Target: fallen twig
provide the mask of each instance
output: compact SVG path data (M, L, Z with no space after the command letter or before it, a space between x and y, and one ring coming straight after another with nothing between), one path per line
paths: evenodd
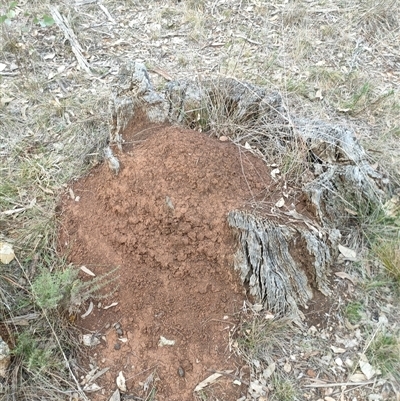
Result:
M164 78L168 81L172 81L173 79L170 74L158 67L155 66L148 69L148 70L152 72L156 73Z
M368 380L370 381L360 382L349 382L329 383L322 383L306 385L303 387L308 388L317 388L332 387L351 386L361 386L375 383L375 380Z
M89 65L82 53L83 51L72 28L71 28L67 19L61 15L57 8L53 6L50 6L50 10L53 18L58 27L63 31L65 38L69 40L72 50L76 57L79 64L86 72L91 74L90 66Z
M241 382L247 386L251 385L250 384L250 383L231 373L230 372L232 371L220 371L209 369L208 370L209 372L219 374L221 375L230 377Z
M98 4L99 7L107 17L110 22L114 24L116 23L115 19L113 18L107 9L103 4L99 3Z
M240 38L244 40L249 42L249 43L257 45L261 45L262 43L255 41L246 37L242 35L236 34L238 35L234 35L235 37Z

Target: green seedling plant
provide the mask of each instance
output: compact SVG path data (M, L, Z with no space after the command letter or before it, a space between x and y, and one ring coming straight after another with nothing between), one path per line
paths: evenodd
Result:
M38 342L38 336L33 334L28 330L18 335L16 346L13 352L14 356L21 359L23 367L33 374L37 375L41 373L49 373L53 370L60 367L60 361L54 358L54 351L55 345L50 343Z
M99 295L99 291L106 286L114 282L118 279L118 275L115 275L117 268L111 270L105 274L88 281L78 279L79 269L70 265L63 270L58 270L51 272L47 268L42 268L40 272L32 283L32 287L34 298L36 305L45 310L51 311L60 308L67 310L72 314L78 312L82 305L91 298L102 299L112 294L103 295Z
M17 12L18 2L12 1L8 6L5 13L1 15L0 16L0 24L5 23L3 24L8 25L8 26L12 24L12 20L17 16ZM52 26L55 22L53 18L50 16L46 14L45 14L40 17L37 16L33 16L33 20L34 24L37 24L44 28Z
M351 324L358 324L362 319L364 308L361 302L349 302L345 307L344 313L346 317Z
M17 6L17 2L11 2L8 6L5 13L1 15L0 16L0 23L4 23L6 25L11 25L13 19L16 15L16 11L15 10Z

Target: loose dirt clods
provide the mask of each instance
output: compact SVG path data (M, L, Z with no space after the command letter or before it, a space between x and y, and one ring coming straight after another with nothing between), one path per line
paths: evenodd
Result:
M235 325L235 314L242 306L246 294L232 265L236 244L232 231L228 228L227 215L230 210L240 207L254 196L264 193L270 184L269 171L263 162L229 142L221 142L199 133L174 127L154 127L147 131L147 139L137 146L125 146L125 153L117 154L122 166L117 178L104 163L73 186L73 192L81 198L77 203L66 195L63 201L62 232L60 242L72 263L85 265L98 276L119 265L119 288L109 288L109 298L104 303L118 302L118 306L105 310L99 307L78 323L84 332L97 332L103 335L101 345L89 351L99 368L112 367L98 383L105 389L104 395L95 398L106 399L115 391L115 378L120 370L124 370L129 394L140 394L140 385L152 371L156 377L157 400L191 400L194 387L213 372L229 369L239 372L241 362L235 358L227 347L230 331ZM216 389L223 399L237 399L246 394L245 386L232 385L233 379L222 378ZM160 347L160 337L171 341Z

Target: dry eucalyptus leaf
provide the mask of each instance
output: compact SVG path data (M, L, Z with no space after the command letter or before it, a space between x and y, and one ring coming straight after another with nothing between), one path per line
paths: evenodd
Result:
M72 200L75 200L75 195L73 190L71 189L73 188L69 188L69 194Z
M276 207L280 208L284 206L285 205L285 201L283 197L279 199L275 204Z
M271 173L270 173L273 179L276 179L277 174L281 173L280 172L279 168L276 168L272 170Z
M111 303L111 304L104 307L102 308L105 310L110 309L108 308L114 307L118 305L118 302L115 302Z
M160 347L167 346L171 346L175 345L175 340L169 340L162 336L160 336L160 339L158 345Z
M338 247L338 248L340 252L345 258L346 259L352 261L357 261L357 253L353 250L349 248L339 244Z
M221 142L225 142L228 141L228 137L226 136L220 136L219 139Z
M287 373L289 373L292 369L292 367L290 363L286 362L284 366L283 365L283 370Z
M366 376L364 374L360 373L355 373L349 377L349 381L354 382L362 382L367 380Z
M95 336L91 334L86 334L82 336L82 341L85 346L89 346L92 347L97 345L100 344L100 340Z
M152 384L154 380L154 376L152 372L146 379L144 383L143 384L143 389L146 394Z
M106 367L104 368L93 375L88 381L88 383L89 383L95 380L105 374L110 368L111 367Z
M340 354L346 352L346 349L337 347L335 346L330 346L330 347L334 353L336 353Z
M272 375L275 371L276 367L276 364L277 363L273 362L263 371L263 376L266 380L267 379L272 376Z
M95 392L101 390L101 387L99 386L95 383L90 383L92 384L89 384L85 386L84 385L83 391L88 392Z
M263 308L263 304L253 304L255 305L251 305L253 306L251 307L254 312L260 312Z
M116 383L118 387L121 392L125 392L127 391L125 378L122 371L120 371L118 377L116 379Z
M110 398L109 401L120 401L121 397L120 396L119 388L118 390L117 388Z
M84 318L88 316L93 310L93 308L94 306L92 301L91 300L88 308L86 312L82 315L81 314L81 318Z
M251 150L252 149L248 142L245 142L244 148L248 150Z
M377 372L376 371L368 362L360 360L359 363L360 368L362 372L368 380L369 380L376 375Z
M84 266L81 266L80 269L85 273L91 276L95 277L95 275L91 270Z
M358 214L357 212L351 209L347 208L345 208L345 211L350 214L354 216L357 216Z
M0 242L0 261L4 264L9 264L15 257L15 253L14 253L12 245L8 243L4 242Z
M54 59L55 55L55 53L49 53L43 56L44 61L45 60L50 60Z
M221 373L214 373L201 382L195 387L194 392L196 392L200 391L209 385L213 383L219 378L224 375ZM230 371L225 371L222 373L226 373L228 374L233 372L233 370L228 370Z
M335 275L343 279L347 279L352 282L353 285L356 285L357 281L354 277L350 275L345 272L335 272Z
M360 326L358 325L353 325L347 320L349 319L345 319L345 325L347 329L351 330L355 330Z

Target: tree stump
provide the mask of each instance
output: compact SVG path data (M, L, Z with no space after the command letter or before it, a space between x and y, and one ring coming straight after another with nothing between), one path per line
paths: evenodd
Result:
M382 204L385 197L386 183L383 176L373 169L365 152L350 129L332 125L322 121L314 121L290 115L284 105L280 93L268 93L264 88L227 78L169 82L163 91L156 91L151 84L145 65L138 63L122 65L110 102L110 142L117 144L120 149L123 142L123 132L136 113L144 113L150 122L178 124L213 135L226 136L236 143L250 149L268 163L284 158L288 153L295 154L303 170L296 172L301 178L301 191L308 200L313 216L299 214L295 209L285 213L275 210L274 216L248 210L232 210L227 217L228 223L237 234L238 242L235 264L244 285L248 286L249 292L277 316L291 315L295 320L303 317L299 307L307 305L315 289L326 295L330 294L328 282L330 267L335 260L340 239L340 228L346 225L352 217L349 206L372 210ZM300 256L293 253L293 243L301 244L304 254Z

